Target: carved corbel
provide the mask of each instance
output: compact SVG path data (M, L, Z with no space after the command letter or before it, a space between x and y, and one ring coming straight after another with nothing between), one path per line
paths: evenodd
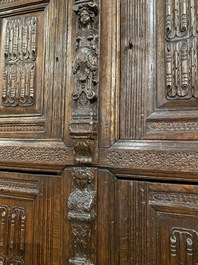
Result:
M76 168L73 172L73 192L69 196L67 201L67 205L69 209L68 214L68 220L70 221L71 229L71 240L73 253L71 258L69 260L69 265L94 265L92 259L93 255L92 251L93 247L93 235L95 223L96 215L96 192L94 187L95 181L94 175L91 169L87 168Z
M76 54L73 63L73 73L75 77L75 86L72 94L72 98L74 101L74 112L73 112L70 124L70 135L73 140L75 153L75 158L77 163L88 164L95 162L97 159L97 122L97 108L98 86L99 58L99 48L98 50L99 33L97 27L98 5L92 0L87 1L85 0L76 0L73 9L77 16L77 31L75 41Z

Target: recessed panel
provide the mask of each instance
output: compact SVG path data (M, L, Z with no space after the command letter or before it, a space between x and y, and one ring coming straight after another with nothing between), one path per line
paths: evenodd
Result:
M42 72L43 52L42 48L43 38L43 12L37 12L24 15L20 15L2 19L1 24L1 69L0 73L1 77L1 88L0 115L16 114L21 115L19 114L28 115L41 114L42 104Z
M148 114L146 120L146 138L153 139L197 139L198 125L197 127L198 107L198 78L197 80L198 70L198 19L197 15L198 11L198 4L196 0L189 1L187 0L182 1L176 0L160 0L155 2L156 16L152 22L156 22L156 28L152 37L156 45L153 50L151 42L149 48L152 52L153 58L150 58L152 64L156 66L156 71L153 72L154 82L149 78L152 82L153 87L150 91L152 98L148 103L147 108Z

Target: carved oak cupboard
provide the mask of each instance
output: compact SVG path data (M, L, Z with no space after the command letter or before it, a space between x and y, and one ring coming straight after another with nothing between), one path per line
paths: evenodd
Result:
M0 265L174 265L178 264L189 265L198 265L198 80L198 4L197 0L19 0L0 0L0 201Z

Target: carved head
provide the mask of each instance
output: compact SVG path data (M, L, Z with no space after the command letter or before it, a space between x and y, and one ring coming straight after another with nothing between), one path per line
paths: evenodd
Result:
M92 19L93 21L93 16L95 15L91 14L90 13L86 8L82 8L82 9L79 13L79 20L80 24L85 25L83 26L90 24L91 22Z
M73 9L77 15L78 17L79 23L82 27L88 24L90 24L94 22L95 18L98 14L98 8L97 4L92 1L84 1L84 3L79 2L78 4L77 1Z
M83 190L92 182L93 178L93 176L91 172L87 169L77 168L79 169L74 170L73 175L74 183L75 187L81 190Z

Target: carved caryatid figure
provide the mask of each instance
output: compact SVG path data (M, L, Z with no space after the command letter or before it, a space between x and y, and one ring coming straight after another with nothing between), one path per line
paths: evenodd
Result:
M92 264L89 257L90 256L89 251L89 247L91 240L91 234L92 230L93 222L96 216L95 208L96 200L96 192L91 189L92 184L93 180L93 176L91 172L87 169L81 169L74 170L73 177L73 181L75 189L68 198L67 204L69 209L68 215L68 219L70 220L72 230L73 244L73 257L70 261L70 264L85 264L87 265Z
M97 160L97 146L98 148L97 139L97 105L98 83L99 53L98 45L99 39L99 33L97 29L98 25L96 18L98 15L98 5L92 0L76 0L73 10L74 10L77 16L77 31L75 41L76 52L73 63L73 73L75 76L75 83L72 97L75 102L74 105L74 110L70 124L70 134L73 140L74 148L76 156L75 159L77 163L84 164L89 164Z
M77 53L75 59L73 63L73 72L76 78L76 85L74 91L72 95L73 99L76 100L84 93L88 99L92 100L96 97L95 86L98 82L98 56L97 52L98 48L98 31L94 27L95 17L98 13L98 9L96 4L90 3L82 5L76 5L73 10L77 13L78 19L78 31L76 35L76 47Z

